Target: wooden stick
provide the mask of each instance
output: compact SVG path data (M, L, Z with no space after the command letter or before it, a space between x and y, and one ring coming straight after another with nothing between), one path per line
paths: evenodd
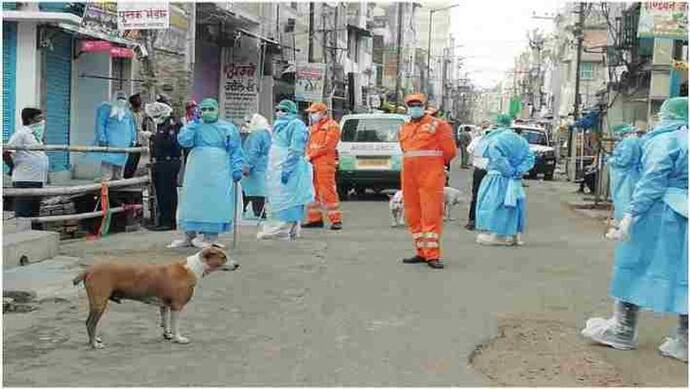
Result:
M69 145L33 145L31 146L4 146L3 149L7 151L59 151L82 152L96 152L119 153L148 153L148 148L144 147L113 147Z
M102 183L93 183L95 184L90 184L71 186L54 187L34 188L3 188L3 196L14 197L41 196L52 196L59 195L80 194L86 192L100 191ZM150 182L148 175L134 178L110 181L103 182L105 185L111 188L140 185Z
M26 220L32 222L43 223L64 221L75 220L79 220L95 218L104 216L102 211L91 212L78 214L47 216L38 217L20 218L16 219L22 220ZM134 204L123 207L125 206L112 208L108 211L112 214L124 212L132 210L138 210L143 208L143 204Z

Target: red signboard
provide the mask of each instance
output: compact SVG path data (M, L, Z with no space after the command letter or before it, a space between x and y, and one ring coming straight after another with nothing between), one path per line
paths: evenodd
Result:
M86 52L109 52L113 47L113 43L106 41L81 41L81 51Z
M110 49L110 55L111 57L122 58L133 58L134 56L134 52L132 49L119 47L114 47Z

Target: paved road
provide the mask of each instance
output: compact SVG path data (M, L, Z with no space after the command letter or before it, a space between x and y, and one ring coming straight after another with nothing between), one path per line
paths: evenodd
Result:
M562 183L529 181L527 246L520 248L482 248L473 243L474 235L463 230L465 210L454 210L460 220L448 224L442 241L447 269L438 272L421 265L403 265L398 261L412 252L406 230L390 228L386 197L360 199L344 203L344 231L307 231L299 242L254 241L252 228L242 229L240 249L234 254L243 264L239 272L214 274L204 279L183 318L181 327L192 343L185 346L161 341L155 309L135 302L112 305L101 325L106 350L93 351L87 347L85 330L86 302L83 289L63 289L64 300L42 302L36 312L4 316L4 384L12 386L162 386L205 385L224 386L339 385L376 386L495 385L467 362L474 349L497 335L498 318L512 314L545 316L563 323L564 328L578 328L591 314L609 314L610 302L606 293L611 263L612 246L600 239L601 226L569 211L562 203L572 188ZM646 315L642 319L640 351L626 354L596 347L596 353L622 371L631 382L658 385L687 385L687 366L656 356L655 347L674 320ZM173 234L146 232L114 235L99 242L78 242L62 245L63 254L82 258L56 279L67 285L78 264L105 258L157 261L185 258L191 251L165 249ZM468 191L468 171L454 170L451 185Z

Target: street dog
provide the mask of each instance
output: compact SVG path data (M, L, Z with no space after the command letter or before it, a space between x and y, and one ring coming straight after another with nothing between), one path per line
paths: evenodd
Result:
M392 220L391 227L396 227L400 226L404 224L403 215L404 210L403 201L402 191L399 190L392 196L389 195L389 209L391 213Z
M182 310L192 297L195 287L202 277L218 270L235 270L240 266L236 261L228 259L228 255L216 245L204 249L182 261L166 264L139 264L111 261L94 264L73 279L74 286L83 282L86 290L89 303L89 312L86 324L89 343L93 348L99 349L104 347L103 343L96 333L97 325L110 300L120 304L122 300L135 300L160 307L161 323L164 338L182 344L190 343L188 339L179 334L179 317Z
M444 187L444 221L450 221L455 220L451 216L451 208L461 203L461 191L457 189L450 187Z
M392 219L391 226L394 227L402 226L404 223L404 208L402 191L398 190L393 196L389 196L389 211L390 209ZM444 221L449 220L454 220L451 216L451 209L461 203L462 199L462 194L460 190L450 187L444 187L443 192L443 209Z

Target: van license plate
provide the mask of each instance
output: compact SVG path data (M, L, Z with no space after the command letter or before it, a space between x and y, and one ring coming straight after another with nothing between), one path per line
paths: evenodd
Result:
M358 159L357 162L357 167L360 168L389 168L389 164L390 160L388 159L383 158L381 159Z

